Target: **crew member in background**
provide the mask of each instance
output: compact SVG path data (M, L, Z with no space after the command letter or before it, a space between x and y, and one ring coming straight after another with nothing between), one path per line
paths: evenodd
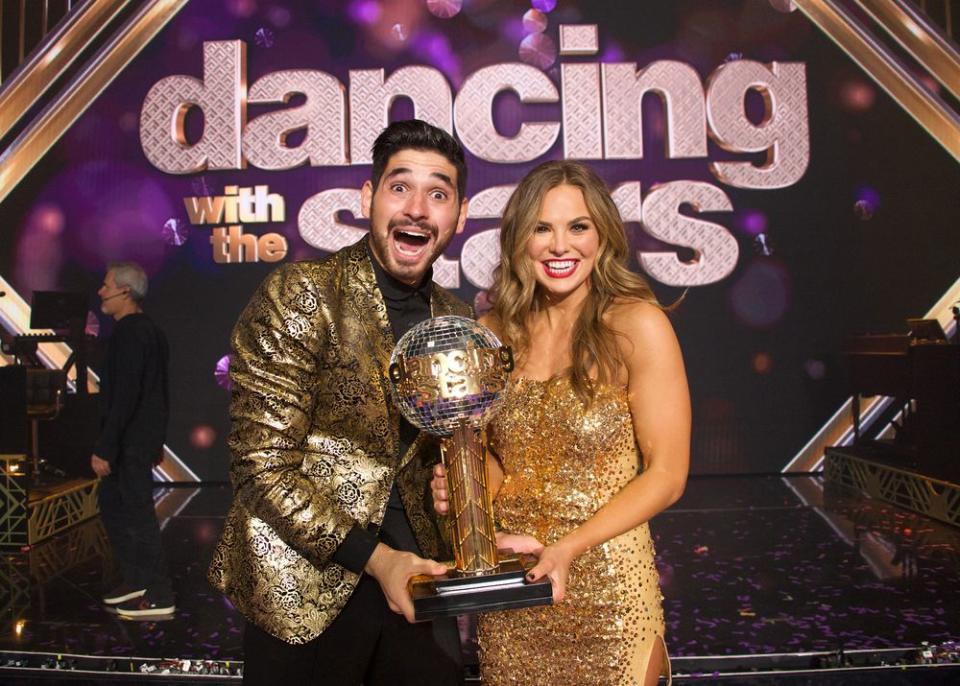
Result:
M100 375L101 430L90 465L100 479L99 502L101 517L122 575L122 584L103 596L103 602L122 616L130 618L152 618L171 615L175 610L174 598L154 505L152 468L162 456L169 413L168 373L169 345L164 333L142 310L141 304L147 292L148 280L143 268L131 261L110 265L98 294L101 300L101 311L116 320Z

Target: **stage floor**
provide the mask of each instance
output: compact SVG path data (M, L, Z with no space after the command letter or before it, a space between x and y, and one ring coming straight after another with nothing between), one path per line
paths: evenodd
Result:
M960 530L852 494L826 492L819 477L694 477L680 502L652 522L662 580L670 652L674 657L893 647L957 640L960 630ZM27 553L3 556L0 649L125 656L241 659L242 618L227 601L208 586L204 576L230 500L229 487L170 488L158 491L158 509L163 519L163 536L174 577L178 608L175 619L159 622L127 622L104 611L97 600L112 564L99 520L90 521Z

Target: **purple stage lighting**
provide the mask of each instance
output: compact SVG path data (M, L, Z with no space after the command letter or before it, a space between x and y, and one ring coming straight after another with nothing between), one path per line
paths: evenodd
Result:
M758 260L748 266L729 292L730 306L739 321L748 326L756 328L766 328L774 325L781 321L789 306L790 294L790 283L789 276L783 266L774 261Z
M528 34L543 33L546 29L548 25L548 17L542 12L535 9L531 9L524 14L522 19L524 31Z
M854 212L860 220L866 221L872 218L879 208L880 204L880 196L876 189L870 186L864 185L857 189L855 196Z
M743 232L751 236L757 236L767 231L768 220L766 214L758 210L746 210L740 214L738 223Z
M264 48L269 48L273 47L275 40L274 33L269 29L265 27L260 27L255 33L254 39L257 46Z
M229 374L231 356L228 354L220 358L216 364L214 375L217 384L226 390L230 390L232 387L232 383Z
M347 8L347 13L349 17L357 23L366 24L372 24L380 18L381 12L381 5L373 0L358 0L349 4Z
M463 0L427 0L426 3L428 9L433 15L443 19L449 18L454 16L460 12L463 4Z
M530 5L534 8L542 12L548 13L555 9L557 4L557 0L532 0Z
M521 43L519 49L519 57L523 62L544 70L553 65L557 57L557 49L553 40L548 36L543 33L537 33L526 36Z
M164 224L161 230L161 234L164 240L167 244L179 247L186 242L189 234L189 226L175 218L170 218Z

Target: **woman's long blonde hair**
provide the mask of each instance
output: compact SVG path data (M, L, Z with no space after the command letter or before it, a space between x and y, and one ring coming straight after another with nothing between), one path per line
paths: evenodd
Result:
M518 360L522 360L529 347L528 322L541 305L532 262L526 254L526 245L539 221L541 205L548 191L560 185L569 185L580 189L592 220L599 234L599 247L594 268L589 278L590 288L573 330L571 366L569 374L573 389L582 402L589 404L594 394L593 374L598 383L612 383L622 360L616 340L616 333L604 320L605 313L618 301L637 300L659 305L647 282L627 267L629 247L621 216L604 181L586 165L572 161L552 161L540 165L527 174L509 199L503 215L500 236L501 262L495 273L493 313L504 344L511 346Z

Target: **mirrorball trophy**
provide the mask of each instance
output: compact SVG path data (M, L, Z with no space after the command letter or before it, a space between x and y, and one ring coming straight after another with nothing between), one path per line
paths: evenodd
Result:
M508 376L514 365L511 353L488 328L466 317L446 316L424 320L401 337L392 354L389 369L395 400L405 417L418 428L441 438L441 452L446 470L450 500L450 523L456 567L443 577L420 576L410 580L417 620L551 603L552 588L548 579L527 583L524 575L535 562L532 557L505 551L502 558L497 552L491 497L487 484L486 451L479 433L500 407L508 387Z

